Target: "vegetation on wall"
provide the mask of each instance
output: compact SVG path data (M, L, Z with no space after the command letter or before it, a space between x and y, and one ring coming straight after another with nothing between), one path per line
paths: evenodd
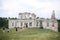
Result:
M3 28L8 27L8 22L7 18L4 18L0 17L0 28L1 28L5 27Z
M58 30L60 33L60 20L58 20Z

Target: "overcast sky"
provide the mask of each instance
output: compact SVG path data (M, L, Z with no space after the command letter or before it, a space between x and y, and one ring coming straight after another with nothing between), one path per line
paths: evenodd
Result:
M55 12L56 18L60 19L60 0L0 0L0 17L18 17L18 14L21 12L26 12L35 13L38 17L49 18L51 17L53 9L54 11L55 9Z

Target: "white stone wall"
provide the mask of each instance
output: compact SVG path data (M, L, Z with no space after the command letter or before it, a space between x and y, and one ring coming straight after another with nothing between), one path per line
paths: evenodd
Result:
M39 21L35 20L9 20L9 28L20 27L24 28L22 27L24 27L24 23L28 23L28 28L32 28L37 27L35 28L40 28L40 21L39 23L40 19ZM49 26L47 26L47 22L45 21L43 21L42 24L43 28L46 29L50 29L56 31L58 31L58 22L56 22L54 23L54 27L52 27L52 22L49 21ZM29 26L29 23L32 22L32 26ZM36 26L36 24L38 21L38 26ZM22 21L22 25L21 27L21 23ZM12 25L13 22L13 27Z
M55 22L54 24L54 28L52 25L53 22L49 21L49 26L47 26L47 22L45 20L43 23L43 28L48 29L55 30L53 31L58 31L58 22Z
M15 20L9 20L9 25L8 23L9 28L14 28L15 24ZM13 27L12 25L13 22Z

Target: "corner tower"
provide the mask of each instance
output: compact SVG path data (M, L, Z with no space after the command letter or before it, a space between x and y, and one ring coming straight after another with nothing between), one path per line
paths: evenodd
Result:
M55 10L53 10L51 18L51 29L55 31L58 31L58 23L55 16Z
M51 18L51 20L55 20L56 19L55 14L55 10L53 10Z

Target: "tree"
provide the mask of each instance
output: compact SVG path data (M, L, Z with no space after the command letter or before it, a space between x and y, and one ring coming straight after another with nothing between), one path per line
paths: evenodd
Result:
M9 19L0 17L0 28L4 27L7 28L8 26L8 20Z

